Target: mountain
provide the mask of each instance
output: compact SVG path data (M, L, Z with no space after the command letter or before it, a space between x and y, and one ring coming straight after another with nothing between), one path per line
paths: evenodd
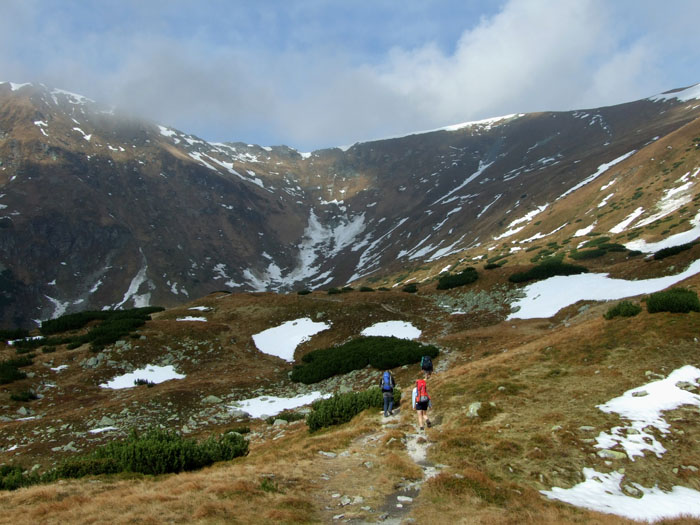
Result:
M216 290L283 291L344 285L351 282L387 282L419 268L452 265L455 261L519 248L518 241L544 234L534 228L558 218L548 232L561 227L560 235L571 235L580 229L569 214L595 181L614 173L631 182L653 155L667 155L661 144L687 129L700 114L697 87L616 106L580 111L511 115L407 136L303 154L284 146L268 148L240 143L210 143L174 129L117 114L84 97L46 86L6 83L0 84L1 274L0 318L3 326L33 326L33 321L79 310L159 304L169 307ZM618 204L603 221L620 216L629 204ZM654 214L646 207L640 221Z
M372 523L431 522L541 524L581 523L628 524L658 520L675 525L695 523L700 515L699 449L700 363L698 359L700 312L653 312L651 293L680 286L692 297L700 290L700 232L698 87L681 90L624 105L587 111L514 116L303 155L289 148L210 144L175 130L115 116L82 97L38 86L0 85L3 287L6 324L77 309L178 302L140 325L118 324L121 339L94 346L83 339L87 331L104 329L106 322L93 318L83 327L66 324L50 339L0 345L0 523ZM303 419L313 399L377 386L382 371L367 365L308 385L290 380L295 366L311 351L338 347L367 333L407 336L440 349L429 384L432 427L420 430L406 395L421 375L417 361L391 369L403 396L393 416L384 418L379 408L363 410L350 421L314 432ZM246 436L250 454L197 471L153 476L127 472L80 477L107 462L90 455L97 449L158 428L201 443L233 430ZM519 283L516 276L551 265L553 260L584 267L589 272ZM475 268L477 280L452 289L440 290L440 277ZM66 463L62 480L6 491ZM277 293L262 289L339 286L355 279L356 289ZM406 283L416 284L416 293L403 292ZM160 459L155 447L145 456ZM615 310L637 315L613 317Z

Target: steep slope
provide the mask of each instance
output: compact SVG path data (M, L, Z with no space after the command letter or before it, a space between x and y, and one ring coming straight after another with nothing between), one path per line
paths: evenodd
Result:
M360 279L382 279L391 274L454 261L456 253L470 258L510 241L526 239L524 226L545 210L571 210L569 203L590 186L583 184L606 167L621 169L641 152L696 119L700 109L689 100L697 94L692 90L607 108L575 112L514 115L393 139L356 144L345 151L337 149L301 154L287 147L266 148L238 143L213 144L173 129L111 114L83 97L41 86L0 83L0 173L3 234L0 238L2 293L0 318L4 326L24 325L68 311L145 304L173 305L215 290L284 290L340 285ZM570 221L564 217L549 232Z

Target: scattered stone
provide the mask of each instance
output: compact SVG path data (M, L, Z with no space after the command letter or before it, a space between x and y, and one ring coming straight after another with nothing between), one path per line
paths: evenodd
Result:
M337 454L332 452L320 451L318 453L323 456L330 458L334 458L337 457Z
M632 393L632 397L636 397L635 398L648 396L650 394L646 391L642 390L643 391L637 391Z
M218 397L213 395L208 396L202 400L203 403L208 404L217 404L222 402L222 399Z
M288 425L288 421L287 421L283 419L275 419L273 423L273 426L283 426Z
M478 412L482 405L482 403L477 401L470 404L467 410L467 417L472 418L480 417L479 416Z
M340 457L348 457L350 456L350 452L346 450L339 454Z
M595 430L595 427L591 426L580 426L579 429L580 430L584 432L590 432Z
M684 469L689 470L692 472L698 472L698 467L691 465L687 465L689 466L682 465L681 468Z
M696 388L694 384L685 381L681 381L676 383L675 386L680 389L691 392L693 392Z
M361 509L362 510L366 512L371 512L372 508L369 506L362 506Z
M117 423L111 418L107 416L103 416L99 422L97 426L102 427L106 427L113 426Z
M600 458L609 459L626 459L627 455L625 453L613 450L605 449L597 452L597 454Z
M622 492L629 496L639 499L643 497L643 492L632 485L627 483L623 483L621 489L622 487Z
M344 518L346 516L343 514L340 514L333 516L333 520L337 520L336 521Z
M30 412L29 411L26 407L22 406L17 410L17 414L24 417L24 416L28 416Z
M340 500L340 504L341 506L345 506L349 505L352 501L348 496L343 496Z
M361 496L357 496L353 499L352 504L355 504L353 505L361 504L364 502L364 498Z
M401 495L397 497L397 501L398 501L402 503L412 503L413 499L413 498L406 496L401 496Z
M563 427L560 425L554 425L553 427L552 425L551 431L554 432L562 429Z
M335 498L340 498L341 496L341 494L339 493L335 493L330 497Z

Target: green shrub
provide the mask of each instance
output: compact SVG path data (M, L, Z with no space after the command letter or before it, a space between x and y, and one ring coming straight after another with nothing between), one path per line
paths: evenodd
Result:
M331 288L327 291L328 295L339 294L343 292L340 289L336 288Z
M484 266L484 267L485 270L489 270L499 268L503 265L496 263L489 263Z
M694 291L682 288L673 288L669 290L651 294L647 299L647 309L649 313L665 312L682 313L687 313L691 311L700 312L700 301L696 292Z
M346 293L354 291L354 288L353 288L349 286L346 286L341 289L341 291L344 293Z
M569 255L572 259L577 260L583 260L597 258L603 256L607 253L607 250L600 248L591 249L580 251L572 251Z
M54 346L45 346L41 349L42 351L42 353L46 354L50 353L54 353L56 351L56 347Z
M10 397L13 401L25 402L38 399L38 396L33 392L29 390L17 392L11 394Z
M305 289L297 291L298 296L299 295L307 295L312 293L311 290Z
M20 466L14 465L2 465L0 468L0 490L15 490L22 487L33 485L39 482L39 477L35 474L27 474L25 470Z
M15 329L11 330L0 330L0 340L6 340L4 341L21 339L25 338L29 336L28 330L22 329Z
M416 283L411 283L402 287L402 291L408 293L415 293L418 291L418 287Z
M156 312L164 310L163 307L146 307L123 310L115 310L87 311L65 315L60 317L42 322L40 332L44 335L51 335L57 333L81 329L89 323L96 320L107 321L117 321L123 319L143 319L144 322L150 318L150 314Z
M360 292L372 292L376 291L371 287L367 286L363 286L360 288Z
M301 364L294 367L291 376L292 381L308 384L315 383L332 376L346 373L363 368L369 365L375 368L385 370L408 364L419 362L423 355L430 355L433 359L438 355L439 351L436 347L393 337L360 337L339 346L312 351L303 356Z
M275 420L279 419L291 422L301 420L306 418L305 414L298 412L290 410L286 410L276 415L268 417L265 421L269 424L273 424Z
M653 258L656 260L660 260L677 254L690 249L696 244L694 243L688 243L661 249L653 254Z
M525 272L520 272L513 274L509 277L509 281L516 283L520 283L535 280L545 279L553 276L562 275L571 275L583 273L587 273L588 269L582 266L575 265L561 262L561 258L556 257L547 259L536 266Z
M20 357L0 362L0 384L7 384L26 378L26 374L18 369L32 364L32 356L28 355Z
M445 290L469 284L475 282L478 278L478 273L476 269L472 267L468 267L458 274L447 274L440 277L437 287L438 290Z
M383 395L379 387L373 387L368 390L360 392L353 392L335 395L330 398L318 400L312 404L312 412L307 415L306 420L310 432L314 432L322 428L340 424L350 421L356 415L368 408L374 407L379 408L383 407ZM394 403L397 407L401 398L400 389L394 388Z
M248 443L240 434L232 432L221 435L217 441L212 437L200 443L192 439L186 439L178 434L160 430L152 430L140 435L134 430L125 441L113 442L98 448L91 454L67 460L53 471L47 478L77 477L124 472L129 472L153 475L195 470L199 469L219 461L224 461L248 454Z
M641 306L638 305L629 301L625 300L610 308L608 310L604 315L605 319L609 320L619 316L626 317L631 317L635 316L641 312L642 310Z
M584 248L593 248L605 243L610 240L610 237L605 236L601 236L596 238L586 242L586 243L581 246Z

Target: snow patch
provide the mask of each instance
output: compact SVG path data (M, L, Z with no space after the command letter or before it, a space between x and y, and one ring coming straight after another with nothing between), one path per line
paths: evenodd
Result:
M121 389L130 388L135 386L134 381L141 379L157 384L173 379L182 379L187 376L177 373L172 365L163 366L147 365L145 367L116 377L106 383L99 384L100 388L113 389Z
M385 322L376 323L369 327L364 329L360 334L364 336L376 336L395 337L401 339L406 339L411 340L419 338L422 332L409 322L401 321L387 321Z
M314 335L320 332L331 328L330 324L319 322L313 322L309 317L288 321L278 326L263 331L252 336L254 342L257 348L262 352L271 355L279 357L289 362L294 362L294 354L298 345L309 340Z

